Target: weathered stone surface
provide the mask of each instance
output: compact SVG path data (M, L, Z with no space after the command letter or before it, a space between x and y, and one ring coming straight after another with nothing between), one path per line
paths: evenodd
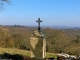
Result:
M46 54L46 42L44 36L45 35L41 33L43 32L38 31L34 31L32 35L31 34L30 43L30 47L31 53L31 57L40 58L45 58Z

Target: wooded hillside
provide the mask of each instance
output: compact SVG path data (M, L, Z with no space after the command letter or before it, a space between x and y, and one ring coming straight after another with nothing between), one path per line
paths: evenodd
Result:
M42 28L42 29L44 32L46 36L47 46L47 52L52 52L56 53L63 52L71 54L79 54L80 52L80 30L66 29L56 29L46 28ZM30 37L32 32L36 30L36 27L32 27L18 26L0 26L0 47L9 48L7 47L12 48L16 48L26 50L30 50L29 47L29 43Z

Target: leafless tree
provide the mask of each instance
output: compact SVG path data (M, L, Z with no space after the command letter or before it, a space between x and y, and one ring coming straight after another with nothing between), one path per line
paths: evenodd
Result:
M0 11L1 11L5 3L10 4L10 0L0 0Z

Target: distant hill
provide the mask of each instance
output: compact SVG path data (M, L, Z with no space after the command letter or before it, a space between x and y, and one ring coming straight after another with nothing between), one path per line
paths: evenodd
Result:
M63 26L43 26L43 28L47 28L56 29L73 29L77 30L80 29L80 27L75 27Z

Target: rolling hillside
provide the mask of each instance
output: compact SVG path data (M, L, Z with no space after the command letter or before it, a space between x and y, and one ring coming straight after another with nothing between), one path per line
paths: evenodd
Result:
M80 52L80 30L66 29L56 29L46 28L42 28L42 29L44 32L46 36L47 46L47 52L55 53L59 53L63 51L63 52L71 54L79 54ZM29 42L30 38L32 32L36 30L36 27L32 27L18 26L0 26L0 47L7 48L15 48L19 49L28 50L29 51L30 50L29 46Z

